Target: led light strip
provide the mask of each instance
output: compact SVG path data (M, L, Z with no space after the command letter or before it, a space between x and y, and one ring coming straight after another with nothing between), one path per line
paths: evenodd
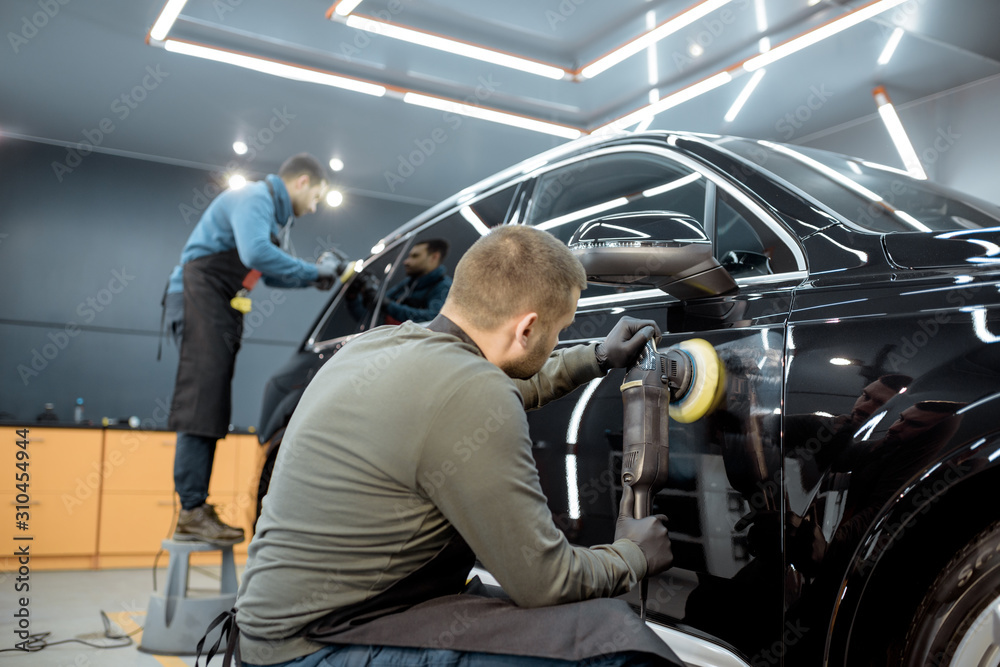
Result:
M506 67L556 80L566 78L569 73L564 69L543 63L474 45L470 43L447 38L433 33L413 29L361 16L354 15L347 18L346 24L352 28L461 56Z
M880 86L874 89L873 94L881 117L900 156L908 172L912 177L922 180L926 180L927 176L889 97L884 87Z
M734 121L763 77L766 71L765 69L758 69L753 75L751 79L741 92L727 113L724 118L725 122L730 123Z
M593 78L628 58L729 3L732 0L704 0L704 1L666 21L656 28L647 32L587 65L580 70L581 76L585 78Z
M179 40L166 40L162 46L168 51L229 64L280 77L335 87L379 97L386 95L386 87L361 80L349 78L322 71L289 64L232 51L210 47Z
M415 105L522 128L570 139L575 139L582 135L581 130L567 126L547 122L477 106L465 104L451 100L413 92L406 92L403 96L404 102Z
M746 71L755 71L785 57L837 34L864 21L874 17L909 0L875 0L867 5L811 31L782 43L771 50L749 59L742 65Z
M630 126L643 121L666 110L688 101L732 81L733 77L728 71L723 71L700 81L663 98L653 104L649 105L600 127L598 131L622 130Z
M159 41L164 40L178 17L183 8L186 4L187 0L168 0L149 33L149 38Z
M734 65L648 105L597 128L594 132L598 133L624 129L641 122L647 121L653 116L673 107L686 102L729 82L742 71L755 71L811 45L833 36L849 28L899 5L909 0L875 0L861 8L787 41L776 47Z
M348 16L360 5L363 0L340 0L332 9L338 16Z
M877 61L877 64L882 65L888 64L900 42L905 30L901 28L897 27L892 33Z

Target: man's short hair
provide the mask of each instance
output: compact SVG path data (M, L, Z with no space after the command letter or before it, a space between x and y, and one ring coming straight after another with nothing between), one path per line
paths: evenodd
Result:
M476 326L485 330L494 330L510 318L528 312L537 312L543 318L562 315L571 304L572 289L586 289L586 274L580 262L562 242L548 232L525 226L514 225L496 228L475 242L457 264L448 301Z
M295 179L304 174L309 176L310 186L314 186L320 183L328 180L326 172L323 166L318 159L307 153L300 153L289 158L280 166L278 174L281 179L290 181Z
M427 246L427 253L429 254L440 253L440 261L444 260L450 247L449 242L443 239L435 238L437 239L432 239L417 241L414 245L420 245L422 244Z

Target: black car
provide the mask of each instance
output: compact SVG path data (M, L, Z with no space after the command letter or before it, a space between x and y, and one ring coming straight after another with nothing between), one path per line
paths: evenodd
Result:
M660 349L697 337L709 341L725 369L721 405L698 421L670 424L669 483L654 499L654 511L669 516L675 567L649 584L649 620L656 631L691 665L997 665L1000 657L1000 515L1000 336L1000 209L880 165L822 151L731 137L653 132L579 140L514 167L451 197L377 244L361 273L378 294L363 317L348 308L341 289L313 325L300 350L266 386L260 436L267 453L258 495L263 496L287 420L316 369L355 335L384 322L379 299L404 277L401 262L414 242L441 237L450 242L449 267L490 227L509 224L535 225L568 242L579 229L591 235L580 256L598 247L609 268L593 275L562 346L603 338L622 315L655 319L665 334ZM556 522L573 542L587 546L611 541L621 492L623 371L617 371L529 415L535 459ZM629 262L628 248L659 245L688 250L678 262Z

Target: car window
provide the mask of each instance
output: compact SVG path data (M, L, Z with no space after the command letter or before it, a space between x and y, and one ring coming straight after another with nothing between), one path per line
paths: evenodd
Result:
M939 231L990 228L1000 225L1000 209L996 206L931 182L915 179L900 171L854 158L805 147L727 138L719 144L753 162L809 194L851 222L875 232L918 231Z
M696 172L652 154L638 153L616 153L583 160L548 172L539 178L525 222L550 232L565 242L569 241L575 231L585 222L601 216L627 212L659 210L682 212L703 223L705 216L705 179Z
M471 245L490 229L503 223L507 217L517 186L515 185L473 202L466 203L457 210L433 222L417 232L400 262L402 266L392 274L376 319L381 324L395 324L409 319L419 322L430 321L439 311L448 288L437 282L437 273L421 281L417 274L424 254L433 247L442 250L444 255L439 268L434 271L444 273L449 279L453 277L455 266Z
M764 224L747 210L745 206L734 197L722 189L718 189L715 200L715 229L714 233L715 247L715 256L734 278L796 271L798 267L794 256L786 243L775 234L773 229Z
M341 289L334 301L333 306L321 324L315 342L327 341L362 332L370 328L374 309L374 301L366 305L363 299L359 305L357 298L346 298L360 292L365 285L377 295L387 274L391 273L405 243L400 243L391 248L384 250L381 254L367 260L360 273L356 273Z
M687 214L700 223L705 220L706 182L702 174L653 154L637 153L616 153L585 159L548 172L539 178L524 222L550 232L564 242L568 242L576 230L587 221L606 215L640 211L674 211ZM591 283L582 295L587 298L647 289L648 286L599 285Z

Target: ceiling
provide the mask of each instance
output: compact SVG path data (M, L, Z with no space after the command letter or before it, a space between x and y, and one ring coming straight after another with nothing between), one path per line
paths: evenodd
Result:
M189 0L167 37L303 66L386 86L388 93L381 97L276 76L169 51L146 35L164 6L164 0L5 0L0 6L6 44L0 45L0 134L69 146L87 139L102 151L218 170L239 170L252 176L274 170L287 155L306 150L322 158L339 157L346 167L334 177L349 199L352 193L423 204L437 201L513 163L565 142L565 138L405 103L404 93L417 93L593 132L665 96L726 70L734 80L653 117L648 127L720 133L796 142L812 134L876 113L871 89L883 84L897 106L1000 73L1000 43L993 34L1000 23L1000 4L994 0L912 0L772 64L736 119L727 123L723 117L751 77L738 65L761 52L761 37L774 46L868 5L868 0L733 0L600 74L587 78L578 73L585 65L700 3L691 0L366 0L353 12L552 65L566 71L559 81L366 32L327 15L333 0ZM892 61L882 66L875 63L895 26L906 30ZM236 139L249 141L252 151L239 158L231 147Z

